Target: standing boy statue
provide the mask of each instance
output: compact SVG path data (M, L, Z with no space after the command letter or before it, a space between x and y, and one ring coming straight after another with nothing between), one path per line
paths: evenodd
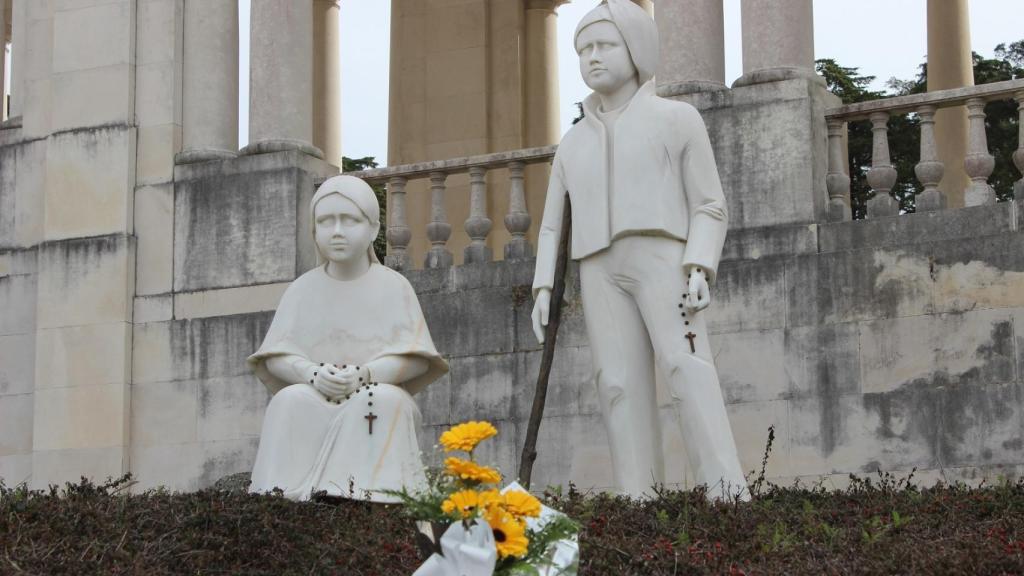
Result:
M706 129L697 110L689 104L657 97L653 77L658 61L658 38L654 20L629 0L606 0L585 16L576 29L575 40L583 79L594 92L583 103L585 117L563 137L554 159L540 233L534 284L533 329L541 342L548 319L565 193L571 197L571 257L580 261L583 309L593 358L596 382L610 443L615 482L620 492L633 496L649 494L651 486L665 482L655 385L655 369L668 386L676 409L696 482L707 485L709 498L748 496L709 343L703 311L708 305L727 229L726 204Z

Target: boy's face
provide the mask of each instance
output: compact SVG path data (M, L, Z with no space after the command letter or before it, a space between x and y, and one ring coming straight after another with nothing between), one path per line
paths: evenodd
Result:
M600 94L613 94L638 74L624 40L616 26L608 21L599 21L585 27L577 37L576 46L579 57L580 71L584 81L591 89Z

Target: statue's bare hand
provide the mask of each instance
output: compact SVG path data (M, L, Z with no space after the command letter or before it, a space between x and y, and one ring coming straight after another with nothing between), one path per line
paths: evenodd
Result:
M346 397L357 389L358 385L353 386L350 382L350 378L345 377L346 372L350 372L349 367L340 368L332 364L321 364L315 371L311 384L320 392L330 400L337 400Z
M534 307L532 313L532 320L533 330L539 343L543 344L545 341L545 328L548 324L549 318L551 294L551 290L546 288L541 288L537 294Z
M697 312L707 308L711 301L710 290L707 279L706 272L700 268L694 268L687 271L688 278L687 283L688 287L687 292L684 296L685 300L685 306L695 312Z
M370 371L366 366L346 365L341 368L337 375L340 382L350 390L353 391L364 385L370 384Z

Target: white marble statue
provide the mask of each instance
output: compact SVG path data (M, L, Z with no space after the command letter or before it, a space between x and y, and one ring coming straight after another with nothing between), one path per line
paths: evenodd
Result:
M310 211L320 264L294 281L284 294L261 348L247 360L255 373L273 394L265 415L250 491L264 492L279 488L291 499L307 499L313 491L382 502L393 501L380 489L422 488L424 479L416 435L421 415L411 396L447 372L447 364L436 352L414 290L403 276L379 263L371 245L379 229L379 205L371 187L358 178L342 175L325 181L311 201Z
M727 229L726 205L706 128L697 110L689 104L657 97L653 75L658 63L658 39L654 20L629 0L607 0L587 14L576 29L575 44L584 81L594 91L583 103L585 117L565 134L554 158L539 239L534 285L533 329L543 343L566 191L571 197L571 257L580 261L582 302L601 405L609 437L616 485L626 495L650 494L651 485L664 482L664 465L655 390L656 370L668 387L677 410L691 467L697 482L708 485L710 498L747 492L709 343L703 311L708 305Z

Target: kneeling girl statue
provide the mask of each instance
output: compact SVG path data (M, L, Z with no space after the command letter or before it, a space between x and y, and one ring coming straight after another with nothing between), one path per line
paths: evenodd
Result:
M342 175L326 180L311 200L310 213L320 264L293 281L284 294L262 346L247 361L273 395L266 412L250 488L253 493L280 489L288 499L308 499L313 491L386 503L393 500L378 490L422 487L425 480L416 436L420 415L412 396L448 371L447 363L437 354L413 288L402 275L380 264L371 246L380 226L380 208L373 190L359 178Z

